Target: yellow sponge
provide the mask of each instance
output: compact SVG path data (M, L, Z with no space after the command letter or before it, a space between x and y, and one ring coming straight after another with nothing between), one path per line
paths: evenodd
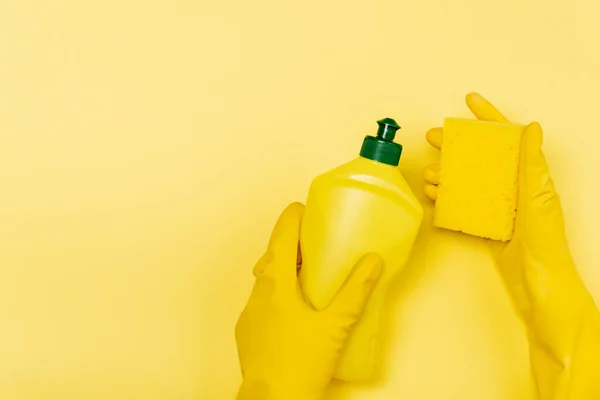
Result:
M510 240L513 234L517 203L518 176L520 144L524 126L466 119L448 118L444 122L440 178L435 208L434 225L440 227L490 239L505 241Z

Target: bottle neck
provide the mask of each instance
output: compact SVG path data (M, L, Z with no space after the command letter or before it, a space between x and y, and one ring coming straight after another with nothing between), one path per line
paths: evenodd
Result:
M366 136L363 143L360 153L361 157L392 166L397 166L399 163L402 151L402 146L399 144L381 137Z

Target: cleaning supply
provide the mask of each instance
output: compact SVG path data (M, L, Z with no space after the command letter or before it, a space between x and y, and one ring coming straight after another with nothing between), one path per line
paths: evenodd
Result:
M434 219L435 226L495 240L506 241L512 238L517 205L517 189L520 146L523 129L523 125L454 118L446 118L444 125L444 144L441 151L440 173Z
M422 207L397 167L402 153L402 146L393 140L399 127L393 119L387 118L378 122L377 137L365 136L359 157L318 177L311 183L301 230L302 267L299 276L302 292L309 303L317 310L326 309L355 264L364 254L372 252L380 255L384 262L381 274L361 317L354 327L346 347L339 360L335 378L347 381L363 381L372 379L378 371L382 318L386 290L391 281L402 269L408 259L422 220Z

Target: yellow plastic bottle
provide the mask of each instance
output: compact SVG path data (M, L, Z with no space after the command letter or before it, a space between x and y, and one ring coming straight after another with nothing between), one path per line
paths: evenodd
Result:
M360 319L355 326L339 362L335 378L346 381L366 381L374 378L378 371L383 308L386 290L393 278L400 272L407 261L422 220L422 207L398 169L402 146L393 140L399 127L393 119L388 118L378 121L377 137L366 136L358 158L316 178L310 187L301 230L302 267L299 277L303 293L307 301L317 309L323 309L329 304L360 257L369 252L377 252L384 260L383 270Z

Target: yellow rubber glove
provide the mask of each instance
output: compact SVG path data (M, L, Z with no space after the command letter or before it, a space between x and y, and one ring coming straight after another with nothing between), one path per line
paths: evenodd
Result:
M526 326L530 345L530 360L540 400L577 400L600 399L600 314L578 273L571 256L565 232L562 208L542 152L542 131L538 122L526 126L523 137L520 164L518 208L513 239L508 243L488 241L497 262L499 271L510 295ZM466 99L467 105L478 119L499 122L509 122L502 114L480 95L471 92ZM425 194L435 202L440 168L438 163L425 168ZM439 150L443 144L443 133L440 127L427 132L427 141Z
M239 318L236 328L236 337L243 378L243 382L237 400L317 400L323 397L335 371L336 363L353 325L361 314L365 302L380 273L382 260L378 255L369 254L359 261L330 306L322 311L317 312L304 301L297 278L297 265L301 257L298 253L300 228L304 209L303 205L295 203L287 207L276 224L266 253L259 261L254 269L256 280L254 288L246 307Z

